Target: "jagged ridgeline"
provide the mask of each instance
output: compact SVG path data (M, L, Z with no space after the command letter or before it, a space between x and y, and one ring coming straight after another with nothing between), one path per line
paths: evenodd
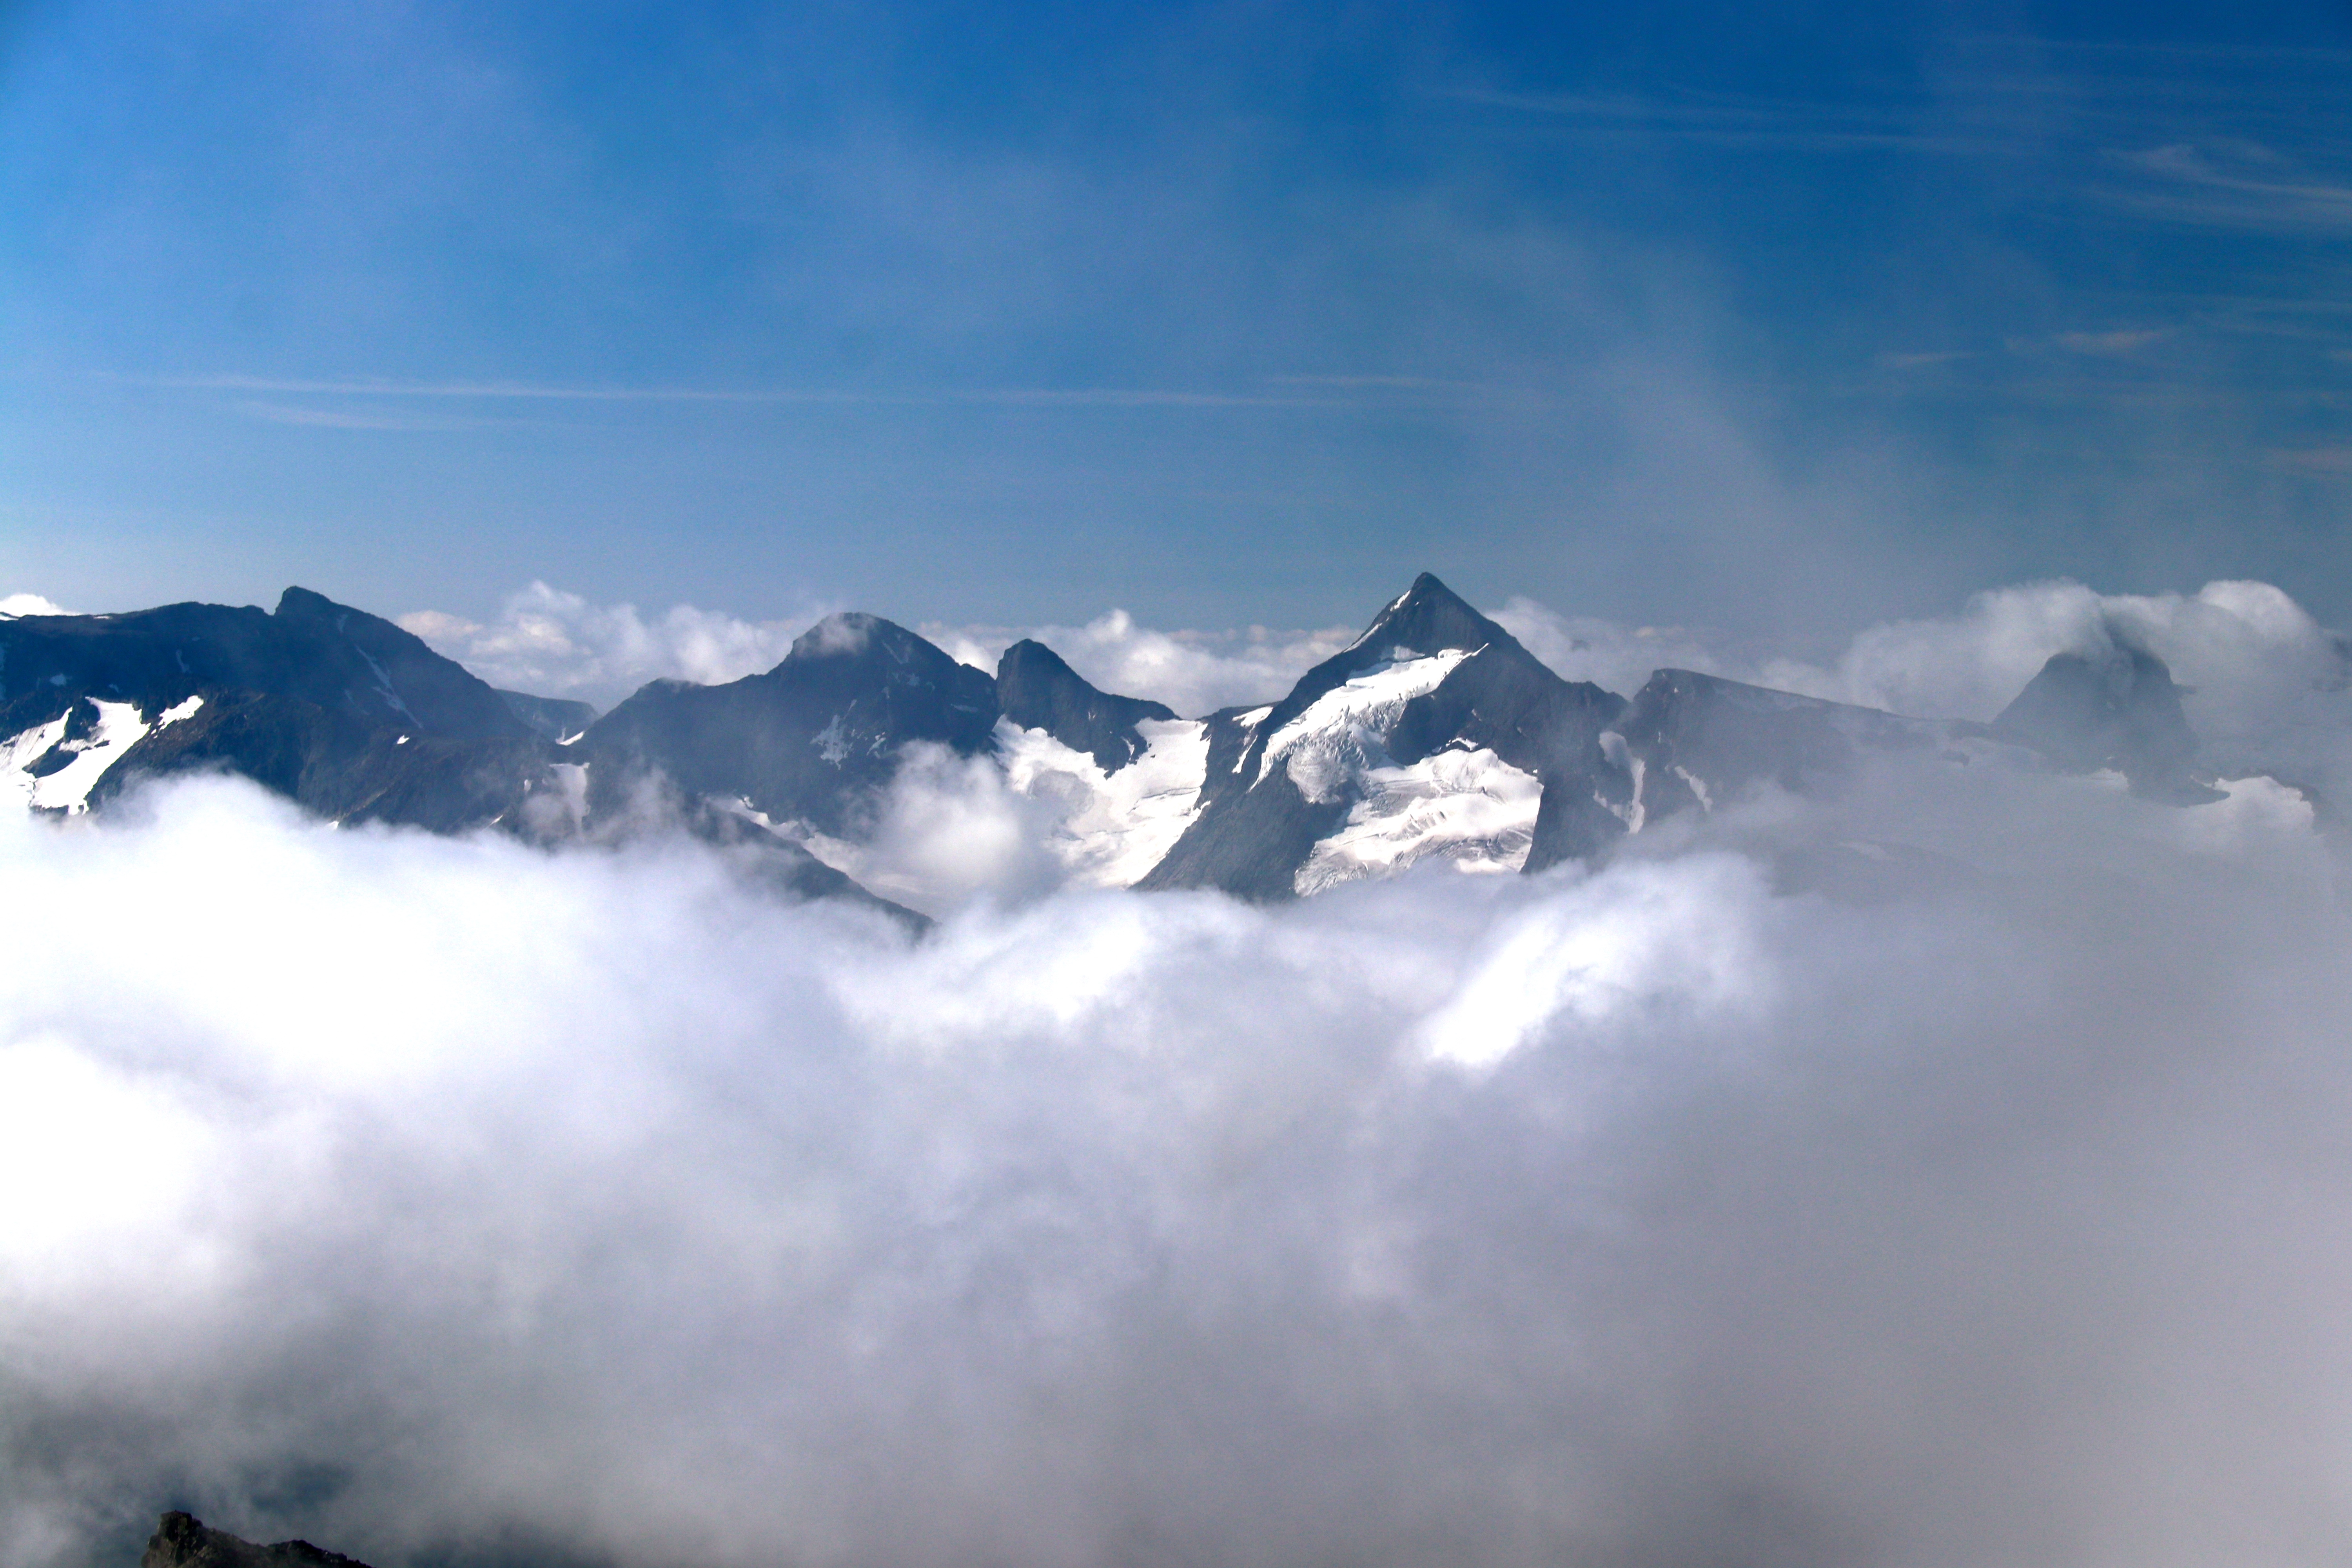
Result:
M940 757L994 765L1008 787L1052 807L1052 851L1074 882L1285 899L1442 857L1465 871L1525 872L1605 856L1624 837L1768 785L1807 795L1836 791L1874 753L1967 759L2000 750L2074 771L2116 768L2140 795L2186 804L2210 797L2169 671L2151 653L2119 644L2059 654L1990 726L1908 718L1665 668L1629 698L1559 676L1432 575L1423 574L1345 650L1308 670L1279 701L1188 719L1154 701L1098 690L1043 643L1013 643L992 675L877 616L837 614L809 629L773 669L719 686L657 679L603 715L583 703L495 689L394 624L294 587L272 611L191 604L113 615L0 618L0 777L34 811L68 816L106 809L140 781L205 769L241 775L336 823L404 825L446 833L493 828L541 842L613 840L680 823L785 893L859 900L919 925L848 876L910 758Z

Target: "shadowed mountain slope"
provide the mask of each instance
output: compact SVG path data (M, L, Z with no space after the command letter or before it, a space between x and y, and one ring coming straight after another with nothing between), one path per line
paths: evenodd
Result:
M667 680L650 683L596 721L572 751L591 766L591 798L598 812L622 808L630 791L656 777L684 794L744 801L773 820L802 822L830 836L854 832L911 742L933 742L967 756L987 746L999 713L994 684L987 674L959 663L917 634L876 616L851 614L832 616L797 638L785 659L766 673L710 688Z
M1042 730L1073 750L1091 755L1106 773L1115 772L1140 755L1149 743L1136 727L1144 721L1175 720L1173 710L1158 702L1102 692L1076 674L1057 654L1036 640L1024 639L1008 647L1001 657L996 676L996 698L1003 717L1023 728Z
M1822 795L1840 789L1866 753L1919 750L1948 741L1953 727L1685 670L1656 670L1601 742L1621 767L1630 787L1622 804L1614 807L1632 832L1683 811L1715 809L1767 783L1797 795ZM1531 872L1591 853L1589 829L1567 812L1566 792L1548 789L1526 868Z
M2067 772L2090 772L2111 767L2124 773L2135 794L2189 805L2220 797L2192 775L2199 746L2183 712L2179 690L2163 661L2136 647L2118 642L2096 654L2065 652L2053 656L1990 726L1994 736L2033 749Z

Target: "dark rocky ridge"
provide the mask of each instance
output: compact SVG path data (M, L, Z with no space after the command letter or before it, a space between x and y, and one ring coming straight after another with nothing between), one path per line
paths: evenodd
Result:
M144 780L205 771L235 773L336 822L414 826L445 834L500 821L521 810L535 793L551 787L544 743L538 736L473 741L372 725L292 697L244 691L212 693L194 715L144 736L92 788L89 804L98 808Z
M1603 744L1619 753L1630 784L1625 825L1637 828L1690 809L1713 809L1768 783L1799 795L1832 795L1847 783L1865 754L1920 750L1948 742L1952 727L1681 669L1658 669L1636 694ZM1532 872L1591 854L1590 830L1570 827L1550 787L1546 788L1526 869Z
M845 897L919 929L927 921L871 894L803 848L697 800L642 801L593 822L572 813L560 770L583 759L552 742L594 716L588 705L496 690L395 625L299 588L288 588L276 611L187 604L117 616L0 619L0 738L65 720L60 741L26 771L37 778L71 763L94 727L96 700L133 703L150 722L191 698L203 699L194 712L141 736L96 782L88 805L101 811L144 780L196 772L235 773L336 823L398 825L446 834L495 826L535 841L572 837L610 843L660 822L674 823L718 847L750 880L796 898Z
M398 822L446 831L499 819L545 783L545 743L497 691L392 623L298 587L287 589L275 611L188 604L116 616L27 617L0 623L0 735L66 719L65 742L33 767L59 766L100 700L132 702L150 721L192 697L204 700L193 716L151 731L107 771L91 795L96 805L142 778L203 768L240 773L333 820Z
M905 628L871 616L837 614L804 633L775 668L724 685L706 687L669 680L649 683L593 724L571 751L591 765L592 799L599 813L616 809L637 782L656 774L683 794L744 801L771 818L801 822L831 836L855 832L909 743L928 741L968 756L989 745L999 711L994 681Z
M96 731L97 700L134 702L150 721L192 695L203 705L131 744L89 795L101 808L143 778L205 768L240 773L338 822L404 824L446 832L496 825L528 837L616 842L661 822L680 823L742 864L747 877L797 895L859 898L907 917L753 818L856 838L912 746L931 743L964 757L989 752L999 718L1048 733L1114 773L1146 750L1140 725L1176 717L1165 705L1099 691L1041 643L1013 644L992 679L905 628L867 615L835 616L809 630L773 669L719 687L654 681L601 719L585 705L495 690L393 624L295 588L274 612L185 604L120 616L0 619L0 737L64 721L64 736L27 769L36 778L70 765ZM2215 797L2190 773L2198 749L2168 669L2153 655L2125 646L2055 656L1992 726L1928 722L1677 669L1658 670L1631 700L1559 676L1433 576L1424 574L1347 649L1307 672L1278 703L1204 719L1207 766L1198 813L1140 888L1214 888L1260 900L1292 897L1302 868L1360 802L1365 771L1482 748L1541 782L1526 870L1603 856L1627 832L1771 784L1801 795L1835 794L1867 756L1986 740L2032 748L2063 769L2122 768L2138 794L2185 805ZM1321 698L1393 662L1450 653L1460 656L1433 688L1330 732L1344 759L1337 773L1265 765L1273 739Z
M242 691L289 698L365 726L383 726L464 740L522 740L533 732L494 689L399 626L298 587L287 588L276 610L189 604L110 616L23 617L0 623L0 732L13 733L56 718L88 698L131 701L151 715L200 693Z
M1039 642L1024 639L1009 646L1000 658L996 678L996 696L1003 716L1020 727L1045 731L1070 749L1089 754L1108 773L1129 763L1147 748L1138 727L1142 721L1175 720L1173 710L1156 701L1104 693L1077 675L1059 656Z
M298 1539L264 1546L206 1526L185 1512L164 1512L140 1561L140 1568L367 1568L366 1564Z

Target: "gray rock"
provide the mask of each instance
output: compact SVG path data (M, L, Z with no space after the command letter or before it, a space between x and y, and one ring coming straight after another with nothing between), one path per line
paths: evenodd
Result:
M565 760L591 763L592 800L599 812L621 809L646 779L657 776L684 795L747 802L776 821L796 821L833 836L853 836L892 776L908 744L929 741L968 756L990 745L999 711L994 681L907 629L868 615L837 615L803 633L784 660L766 673L709 688L677 680L652 681L592 725Z
M263 1546L206 1526L185 1512L164 1512L142 1557L139 1568L367 1568L366 1564L298 1539Z
M1137 726L1143 721L1174 720L1173 710L1158 702L1102 692L1076 674L1061 658L1041 643L1025 638L1010 646L1001 657L996 678L996 699L1003 716L1023 728L1042 730L1073 750L1089 754L1107 773L1119 770L1148 748Z
M2183 712L2179 691L2161 658L2118 639L2095 653L2067 652L2053 656L1990 727L1994 737L2036 750L2062 770L2084 773L2110 767L2124 773L2134 794L2178 804L2198 804L2223 798L2194 774L2199 745Z

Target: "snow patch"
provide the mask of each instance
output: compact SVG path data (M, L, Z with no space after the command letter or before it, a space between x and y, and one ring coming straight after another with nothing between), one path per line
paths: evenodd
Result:
M1273 711L1272 704L1246 711L1234 720L1244 738L1231 772L1236 774L1241 773L1245 763L1250 742L1255 731Z
M1444 856L1465 872L1507 873L1520 870L1532 842L1542 787L1537 776L1503 762L1492 750L1444 751L1408 766L1373 768L1361 776L1365 794L1339 830L1319 843L1293 879L1296 892L1307 896L1348 880L1393 874L1433 854Z
M1138 880L1161 859L1198 814L1208 760L1207 724L1191 721L1141 721L1136 727L1147 748L1126 766L1107 774L1092 756L1066 746L1042 730L1024 729L1001 719L994 732L998 752L1011 787L1025 796L1058 803L1064 813L1046 846L1075 884L1092 887L1127 887Z
M392 710L420 723L395 689L383 665L364 648L354 643L352 647L366 663L377 682L380 694ZM337 630L341 631L342 621L339 619Z
M48 753L62 739L67 722L66 717L61 717L21 732L0 744L0 777L16 796L19 805L29 807L34 791L41 781L29 776L25 770Z
M1473 650L1450 650L1429 657L1403 657L1406 650L1397 649L1391 660L1366 670L1318 698L1268 741L1261 758L1256 782L1262 783L1276 762L1282 763L1306 799L1318 804L1333 800L1345 779L1390 764L1384 743L1408 702L1434 689Z
M100 778L151 729L135 704L89 699L99 716L90 737L81 741L62 740L67 721L62 718L10 743L8 765L32 807L79 815L87 810L88 795ZM58 746L73 754L73 760L59 770L34 778L22 771ZM39 734L49 734L49 741L18 761L17 747Z

